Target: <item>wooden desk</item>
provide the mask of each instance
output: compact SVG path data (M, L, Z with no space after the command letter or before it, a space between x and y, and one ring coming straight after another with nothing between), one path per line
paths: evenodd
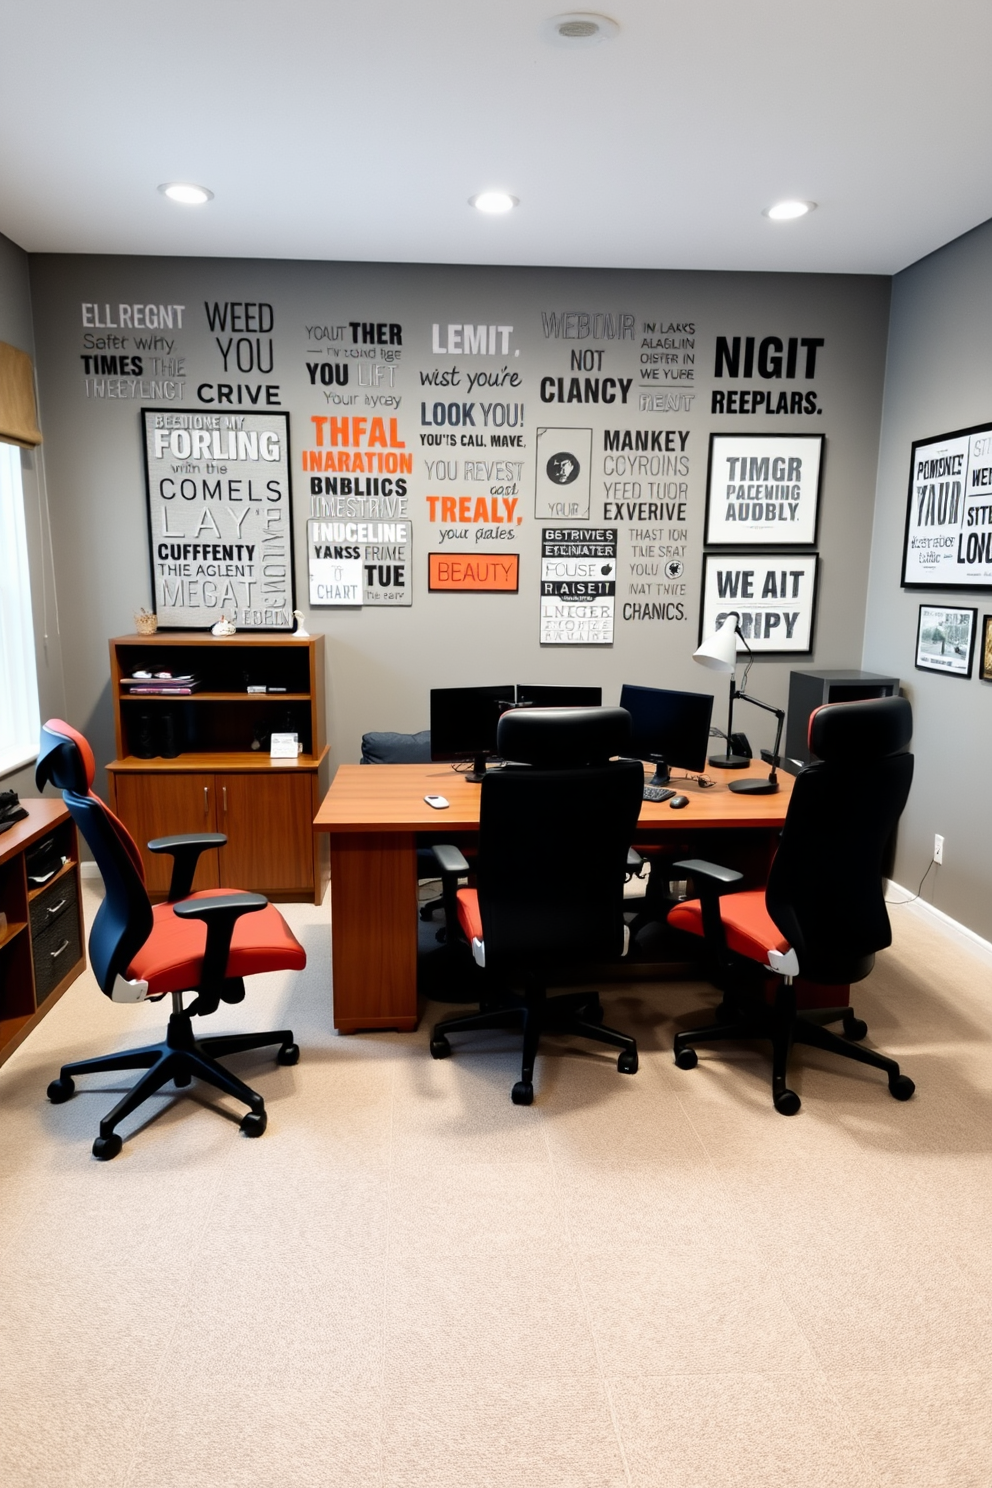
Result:
M429 832L459 843L478 831L481 786L443 764L373 766L342 765L314 820L314 830L330 834L334 1026L341 1031L383 1028L411 1031L417 1024L416 834ZM708 790L691 781L672 780L673 787L690 798L688 807L674 812L667 803L643 803L636 842L671 848L678 854L705 855L723 851L720 859L741 866L755 885L763 883L792 791L792 777L780 773L781 787L777 795L751 796L732 793L727 784L747 774L768 774L768 767L756 761L748 772L708 771L718 784ZM726 852L726 833L748 849L743 863ZM433 811L422 798L429 793L445 795L450 808Z
M0 836L0 909L6 914L7 926L0 931L0 1065L5 1061L86 967L75 825L61 799L40 798L21 801L29 815ZM25 856L30 848L50 835L55 835L58 853L68 861L42 885L33 885L28 877Z

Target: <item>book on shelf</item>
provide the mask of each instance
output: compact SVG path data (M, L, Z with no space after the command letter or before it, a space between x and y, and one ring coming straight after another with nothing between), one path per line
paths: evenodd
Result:
M188 696L200 689L201 685L199 681L178 683L174 682L136 683L127 684L129 697L154 696Z

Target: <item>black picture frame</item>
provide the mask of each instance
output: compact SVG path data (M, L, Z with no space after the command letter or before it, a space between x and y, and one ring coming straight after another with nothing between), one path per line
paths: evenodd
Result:
M954 577L938 565L934 565L934 579L926 581L907 579L907 566L910 554L910 543L913 526L914 483L916 478L917 452L930 446L939 446L955 440L972 439L976 436L987 435L992 450L992 421L912 441L900 576L901 588L911 592L926 592L935 591L953 593L992 591L992 557L989 561L987 577L977 580L954 582ZM985 491L988 505L992 506L992 484ZM992 453L987 462L992 467ZM958 530L964 535L963 525ZM962 524L964 511L962 504Z
M803 647L769 648L760 645L752 649L755 659L810 656L814 653L820 576L820 554L806 549L787 551L780 549L730 551L722 549L704 553L700 597L698 645L713 631L713 625L710 616L711 607L708 603L708 584L710 565L737 558L744 562L759 563L772 559L777 562L812 562L812 591L807 642ZM748 605L748 599L731 596L715 601L726 611L737 609L739 613ZM746 657L746 651L739 651L738 656Z
M821 433L796 432L792 433L744 432L722 430L710 432L708 448L705 511L704 520L704 547L717 552L749 547L766 550L800 551L807 552L816 550L818 545L823 477L826 455L826 435ZM777 441L807 441L816 443L819 448L812 536L801 541L779 540L765 532L755 532L751 537L736 535L733 539L722 541L710 536L713 492L714 461L719 441L731 439L736 442L754 440L770 445Z
M979 665L979 678L983 681L992 682L992 615L984 615L982 619L982 647Z
M198 415L204 418L219 414L223 417L229 414L262 415L269 419L282 420L284 426L283 445L285 456L278 469L285 474L288 521L287 556L290 599L287 624L278 626L237 623L237 632L286 635L292 634L295 627L294 611L297 605L290 426L289 410L255 407L238 410L198 409L178 409L173 406L166 408L141 408L142 464L144 472L149 565L153 610L158 616L160 590L156 571L155 536L153 525L152 471L148 447L149 415L194 417ZM203 624L182 624L169 620L168 630L199 632L209 631L221 616L219 609L213 620L206 618Z
M970 680L972 673L977 627L977 607L920 604L919 608L915 660L915 669L925 672ZM967 658L962 657L955 665L956 647L946 665L933 654L930 662L921 661L925 618L926 613L938 615L970 616L967 646ZM946 656L946 650L942 650L941 657ZM942 641L945 647L949 636Z

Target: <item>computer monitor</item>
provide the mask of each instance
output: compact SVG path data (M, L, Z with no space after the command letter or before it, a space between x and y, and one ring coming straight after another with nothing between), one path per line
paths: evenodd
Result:
M516 706L553 707L589 707L602 705L602 689L598 687L584 686L529 686L518 684L516 688Z
M656 769L651 785L663 785L668 781L670 766L693 772L705 770L713 701L712 695L659 689L632 685L623 685L619 705L630 713L632 724L631 752L635 757L655 763Z
M498 720L502 712L515 705L515 688L513 684L498 686L431 689L430 704L431 757L433 761L448 761L473 760L473 768L467 777L470 781L484 778L487 757L496 753L496 736Z

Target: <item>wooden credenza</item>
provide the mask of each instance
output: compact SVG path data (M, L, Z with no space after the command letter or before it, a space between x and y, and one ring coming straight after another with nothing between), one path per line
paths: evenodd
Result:
M229 838L224 849L202 855L193 888L228 886L263 893L272 900L321 902L328 881L329 855L326 843L315 838L310 827L328 784L329 751L324 741L323 637L297 639L249 634L225 639L183 632L163 632L151 637L127 636L110 641L111 669L118 757L108 765L111 805L140 846L151 898L165 897L171 871L171 857L149 854L145 843L155 837L188 832L222 832ZM202 688L188 697L133 697L120 682L137 669L194 673L202 678ZM288 727L299 734L305 750L296 762L271 761L267 748L251 749L257 730ZM175 720L180 752L172 758L140 756L135 749L147 750L149 729L167 709ZM251 678L286 689L276 693L248 693Z
M44 799L23 800L28 816L0 836L0 909L6 917L6 927L0 930L0 1065L4 1062L86 967L76 829L62 800ZM41 884L31 882L27 855L51 836L58 856L67 859L63 866Z

